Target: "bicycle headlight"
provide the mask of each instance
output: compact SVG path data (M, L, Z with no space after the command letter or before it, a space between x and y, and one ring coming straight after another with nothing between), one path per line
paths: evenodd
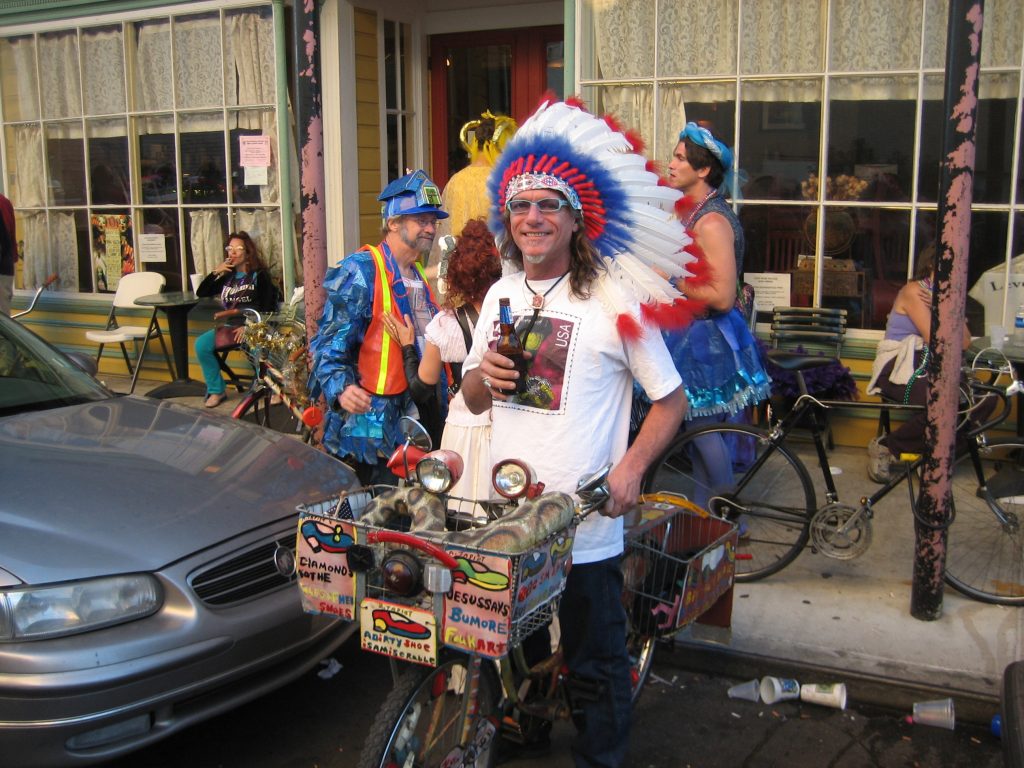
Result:
M509 459L498 462L494 467L492 473L492 484L494 488L501 496L511 499L517 499L527 495L530 490L536 483L536 475L532 467L525 462L517 459Z
M162 592L156 579L146 574L131 575L101 578L61 585L11 588L0 590L0 642L25 641L72 635L134 620L154 613L162 603Z
M464 466L462 458L454 451L444 449L430 452L416 464L416 473L419 483L431 493L440 494L446 493L458 480L462 475Z

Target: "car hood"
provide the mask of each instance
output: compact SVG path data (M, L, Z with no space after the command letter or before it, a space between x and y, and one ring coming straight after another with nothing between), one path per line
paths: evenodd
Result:
M354 484L355 476L347 466L289 436L168 402L130 396L0 419L0 474L4 478L0 502L0 567L27 583L42 583L107 574L153 570L244 533L296 516L297 504L320 500Z

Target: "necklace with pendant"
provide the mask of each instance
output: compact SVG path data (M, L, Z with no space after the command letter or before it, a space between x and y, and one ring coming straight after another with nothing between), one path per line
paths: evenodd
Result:
M531 305L534 310L538 311L543 308L546 296L550 294L570 272L566 271L546 290L542 294L535 291L524 276L524 281L525 287L532 293Z
M712 189L694 209L690 214L684 226L688 229L690 228L697 215L711 198L718 194L716 189Z

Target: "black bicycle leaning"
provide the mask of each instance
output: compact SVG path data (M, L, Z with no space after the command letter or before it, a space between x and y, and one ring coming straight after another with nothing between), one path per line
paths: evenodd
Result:
M791 563L810 542L817 552L836 559L852 559L866 552L871 542L874 505L906 480L912 510L917 511L913 478L920 478L923 456L907 456L895 467L890 481L852 506L840 501L823 441L828 408L919 410L920 406L881 403L819 400L808 394L800 371L829 363L833 359L772 350L769 354L775 364L797 373L801 393L791 411L769 429L733 424L713 425L681 433L651 467L644 481L644 489L661 489L679 493L716 514L738 522L740 529L736 566L736 581L752 581L776 573ZM1024 508L1024 437L990 439L984 433L1004 420L1010 411L1006 389L993 385L998 374L1010 372L1015 387L1019 385L1008 362L1006 368L992 372L987 384L970 375L961 390L964 418L976 410L984 398L997 398L996 413L980 424L969 424L961 430L968 444L955 461L952 483L952 512L944 525L948 530L945 578L950 585L967 596L988 603L1024 605L1024 536L1019 525ZM819 506L808 468L787 442L794 429L809 426L826 491L824 503ZM724 455L735 457L731 465L716 458Z

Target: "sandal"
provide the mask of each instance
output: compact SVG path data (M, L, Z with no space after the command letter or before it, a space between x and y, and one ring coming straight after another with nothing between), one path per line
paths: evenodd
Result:
M207 408L214 408L222 404L227 398L226 393L210 393L207 397L203 405Z

